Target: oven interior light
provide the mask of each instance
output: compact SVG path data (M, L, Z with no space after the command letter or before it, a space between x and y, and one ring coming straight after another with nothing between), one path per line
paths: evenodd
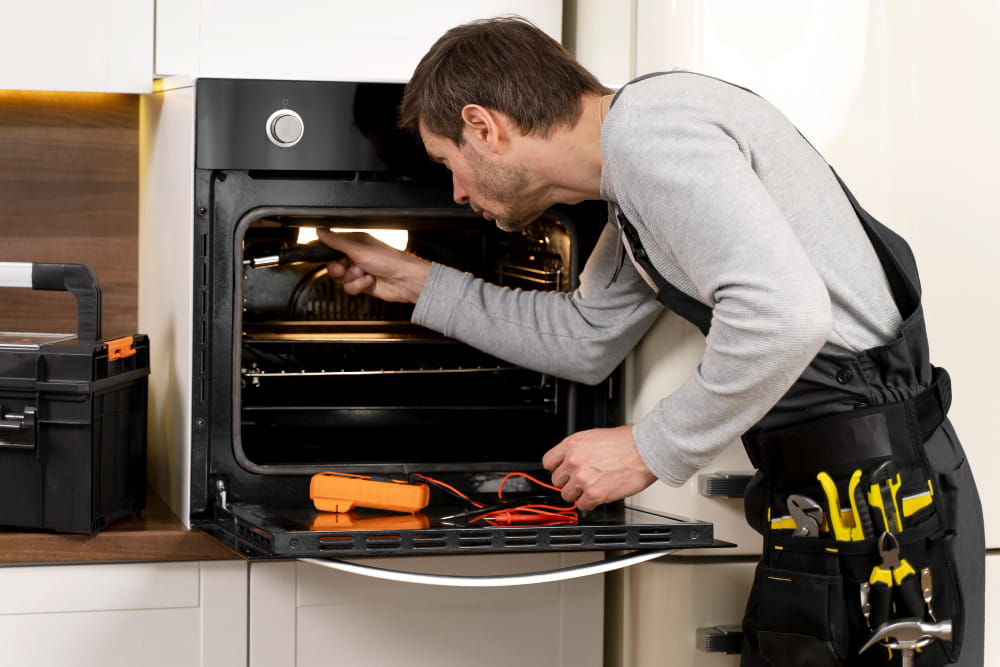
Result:
M386 244L398 250L402 251L406 249L408 244L408 231L397 229L372 229L350 228L330 228L334 232L365 232ZM316 229L311 227L300 227L297 239L298 244L305 244L317 240Z

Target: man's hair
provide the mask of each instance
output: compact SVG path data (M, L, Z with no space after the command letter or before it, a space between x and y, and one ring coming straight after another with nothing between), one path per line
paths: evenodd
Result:
M452 28L437 41L419 63L404 92L400 108L400 127L419 133L420 122L433 133L450 139L457 145L463 145L461 109L469 104L476 104L506 114L523 134L535 134L544 137L557 127L574 125L582 111L581 97L585 93L607 94L611 92L575 60L563 46L525 19L513 15L475 21Z

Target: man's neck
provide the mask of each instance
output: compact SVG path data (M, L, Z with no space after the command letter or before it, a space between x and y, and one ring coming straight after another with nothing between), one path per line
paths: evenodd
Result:
M572 128L560 128L547 138L535 138L525 147L532 153L530 163L535 165L535 175L548 185L554 200L561 203L571 203L600 198L602 158L600 140L601 125L607 102L602 103L602 96L588 93L582 100L582 113Z

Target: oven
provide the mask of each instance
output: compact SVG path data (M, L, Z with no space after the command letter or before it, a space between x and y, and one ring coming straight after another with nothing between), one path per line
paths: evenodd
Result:
M539 461L546 450L576 430L615 425L621 421L620 374L592 387L521 368L410 322L411 306L344 294L320 261L292 261L315 237L317 228L367 231L408 251L513 289L570 291L607 215L596 203L552 209L521 234L504 233L451 200L450 175L427 159L418 140L394 128L401 84L213 79L197 79L180 105L145 108L154 133L190 123L195 137L189 149L194 173L157 172L171 161L149 156L144 182L176 181L175 194L143 197L141 320L162 356L152 359L151 474L179 514L250 558L377 556L570 551L665 550L714 544L711 524L627 507L621 501L576 514L570 522L500 525L479 520L446 487L457 489L483 505L495 501L502 484L505 500L534 500L545 491L514 471L549 480ZM312 476L328 472L400 480L432 479L430 502L422 511L406 513L363 509L334 513L318 511L309 496ZM145 142L155 147L171 143L151 135Z

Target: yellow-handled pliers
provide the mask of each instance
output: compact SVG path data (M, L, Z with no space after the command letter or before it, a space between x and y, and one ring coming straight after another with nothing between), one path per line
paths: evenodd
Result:
M915 570L907 560L901 557L898 540L892 532L884 531L881 536L878 543L880 563L874 566L869 577L871 609L871 626L877 628L889 620L892 612L892 592L895 588L898 592L897 601L901 606L897 608L897 616L921 617L923 613L923 598Z

